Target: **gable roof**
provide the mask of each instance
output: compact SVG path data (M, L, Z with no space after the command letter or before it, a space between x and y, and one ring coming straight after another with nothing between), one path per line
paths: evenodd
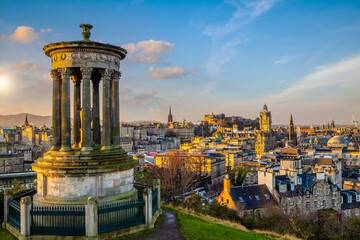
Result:
M244 203L246 209L254 209L263 208L267 205L274 202L273 200L270 192L265 184L260 184L262 185L251 185L241 186L231 187L230 190L230 195L236 206L237 204L238 203ZM242 201L240 199L241 197Z

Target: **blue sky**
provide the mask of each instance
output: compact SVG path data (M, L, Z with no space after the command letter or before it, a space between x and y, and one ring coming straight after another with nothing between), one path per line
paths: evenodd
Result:
M52 42L78 40L82 39L79 24L88 22L94 26L91 39L125 47L130 52L122 63L121 96L121 121L146 120L166 121L168 106L172 106L174 119L180 121L184 119L195 122L202 119L205 113L224 113L228 115L238 115L249 118L256 118L265 102L272 112L274 124L287 123L291 112L294 117L295 124L326 123L334 119L336 123L351 124L352 114L355 118L360 119L360 5L360 1L300 1L294 0L192 1L74 1L62 1L60 5L55 1L0 1L0 114L27 112L44 115L51 115L51 82L49 78L50 60L41 50L44 45Z

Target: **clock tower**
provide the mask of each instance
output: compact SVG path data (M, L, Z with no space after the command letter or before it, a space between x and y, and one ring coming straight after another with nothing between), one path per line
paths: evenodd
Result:
M271 116L271 112L267 110L269 109L265 103L261 112L260 111L260 116L259 121L260 129L256 131L255 152L257 157L261 158L260 157L266 154L271 150L275 148L276 138L274 134L271 129L271 122L272 124Z
M269 109L268 108L266 104L264 104L263 109L260 113L259 126L260 124L260 130L264 132L270 132L271 130L271 112L267 110Z

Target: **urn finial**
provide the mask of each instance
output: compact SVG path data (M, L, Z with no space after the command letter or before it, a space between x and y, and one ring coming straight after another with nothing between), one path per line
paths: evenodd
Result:
M90 41L89 39L91 34L90 31L93 27L91 24L81 24L80 27L83 28L82 37L83 35L84 41Z

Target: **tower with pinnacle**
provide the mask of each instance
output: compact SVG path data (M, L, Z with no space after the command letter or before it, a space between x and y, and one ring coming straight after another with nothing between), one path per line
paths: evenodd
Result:
M289 122L289 144L292 146L296 146L297 144L297 139L295 134L295 130L293 121L293 117L292 114L291 114Z
M173 117L171 111L171 106L169 106L169 110L168 119L168 123L172 123L173 121Z

